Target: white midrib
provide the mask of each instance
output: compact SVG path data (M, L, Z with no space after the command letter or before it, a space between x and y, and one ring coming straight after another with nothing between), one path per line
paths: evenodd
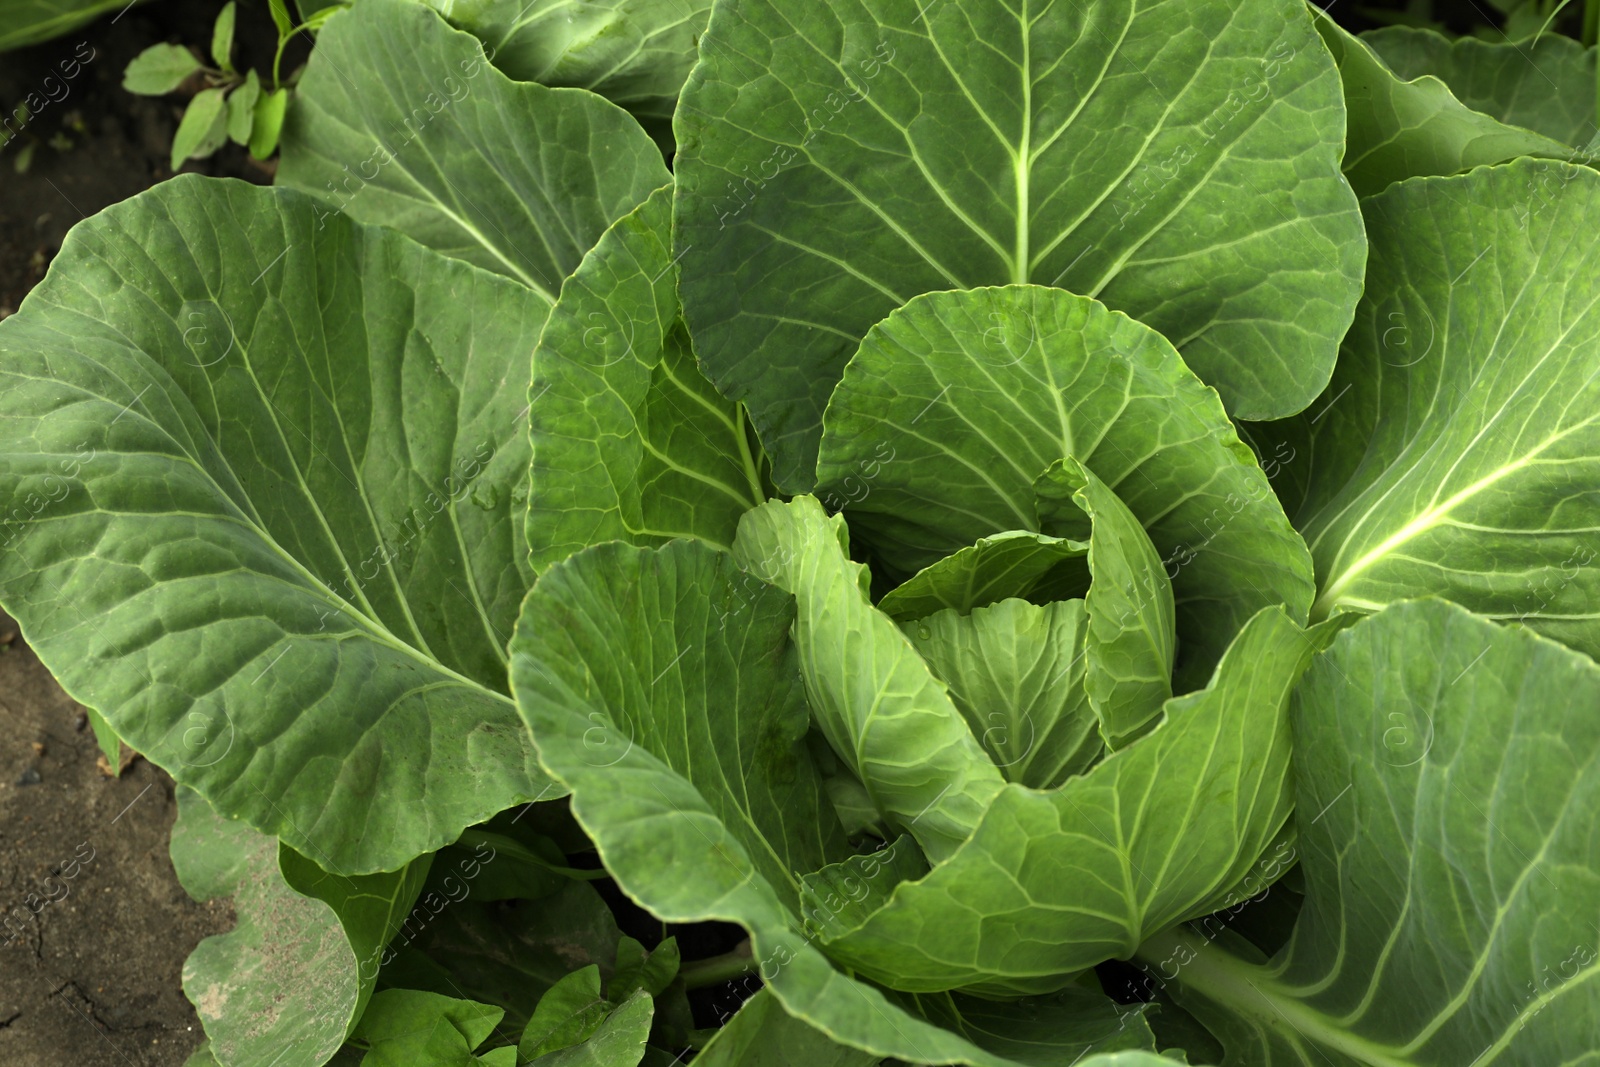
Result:
M1531 451L1475 481L1439 503L1429 507L1360 557L1331 582L1318 597L1312 608L1311 619L1318 620L1325 618L1339 600L1341 595L1358 577L1400 546L1441 524L1454 509L1477 494L1530 465L1541 454L1566 436L1565 432L1553 436Z
M1022 117L1020 138L1014 162L1016 182L1017 216L1012 281L1020 285L1029 281L1030 196L1029 185L1031 162L1031 90L1032 82L1030 48L1030 29L1027 0L1023 0L1021 7L1021 26L1022 56L1020 67L1022 78Z
M1178 950L1186 950L1190 958L1180 966L1181 983L1197 995L1255 1021L1264 1029L1281 1033L1287 1028L1292 1035L1343 1054L1368 1067L1416 1067L1416 1061L1398 1055L1395 1049L1368 1040L1338 1026L1334 1020L1292 996L1287 995L1258 967L1238 959L1208 940L1176 927L1155 935L1141 945L1135 957L1157 968L1169 964Z

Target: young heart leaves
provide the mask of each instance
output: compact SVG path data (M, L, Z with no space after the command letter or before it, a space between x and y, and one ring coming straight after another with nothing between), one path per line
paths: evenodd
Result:
M950 699L1005 780L1048 789L1084 770L1102 753L1104 742L1085 687L1087 621L1082 600L1066 600L1037 605L1013 597L965 614L949 608L902 627L933 675L948 686Z
M733 920L749 929L763 979L786 1011L848 1046L914 1061L1011 1067L1012 1036L1026 1025L1033 1056L1045 1047L1069 1058L1102 1048L1153 1048L1142 1018L1123 1019L1103 996L1068 996L994 1006L949 999L947 1013L930 1022L905 1001L840 973L809 941L799 914L800 876L850 855L803 744L807 718L790 631L796 617L793 597L740 571L730 555L696 542L678 541L654 550L613 543L585 550L545 572L529 597L512 643L514 688L545 765L573 790L573 809L623 890L666 921Z
M631 210L670 178L654 143L625 112L590 92L514 82L490 65L477 38L451 28L427 6L406 0L367 0L331 18L321 32L286 125L278 182L310 194L359 221L389 225L437 251L515 279L553 301L564 280L612 221Z
M1021 530L987 536L928 566L887 593L878 603L879 609L899 621L914 620L947 608L963 614L1008 598L1024 598L1040 604L1081 594L1088 585L1086 542Z
M1301 860L1307 897L1292 940L1270 963L1258 965L1229 952L1202 927L1163 933L1140 949L1141 958L1224 1043L1224 1067L1274 1063L1299 1065L1546 1064L1583 1062L1600 1044L1600 880L1593 857L1600 804L1599 672L1593 661L1528 632L1494 625L1451 604L1430 600L1396 605L1348 629L1307 673L1293 697Z
M915 837L930 857L941 860L965 840L1004 782L939 683L904 635L866 598L867 569L849 560L843 519L826 516L816 499L805 495L790 503L771 502L749 513L741 522L735 553L746 570L794 594L797 614L794 637L813 715L833 750L865 785L878 810Z
M1316 561L1319 592L1314 614L1373 610L1394 600L1436 593L1493 618L1519 620L1582 651L1600 652L1594 605L1600 586L1592 531L1600 522L1600 502L1590 490L1600 472L1600 248L1584 230L1600 208L1600 172L1559 162L1525 160L1452 178L1408 180L1365 202L1373 250L1367 290L1334 380L1314 416L1289 425L1298 447L1313 457L1309 493L1297 520Z
M529 462L522 392L504 387L532 347L549 308L527 288L423 248L391 231L361 227L293 192L181 177L114 207L74 230L51 276L0 329L0 499L15 502L1 524L0 598L69 693L100 711L121 737L212 803L344 874L394 869L511 804L550 792L506 691L503 645L528 582L518 496Z
M1289 782L1290 739L1286 711L1289 692L1310 658L1337 627L1304 632L1277 609L1263 609L1231 645L1208 689L1167 702L1164 722L1151 733L1055 790L1042 792L1010 784L995 800L969 842L924 878L900 884L886 903L849 931L824 939L825 951L880 982L912 992L964 988L999 997L1063 988L1079 970L1114 956L1127 957L1154 931L1220 908L1284 826L1294 805Z
M1278 418L1302 409L1325 382L1360 288L1364 243L1355 199L1338 171L1345 127L1338 76L1298 0L1143 7L1130 0L1078 4L981 0L719 0L674 121L678 143L675 242L682 255L685 312L708 374L727 395L748 405L774 463L775 480L789 493L810 489L823 409L847 359L873 324L922 292L1028 282L1059 286L1103 300L1170 336L1188 361L1240 417Z
M1070 457L1053 464L1040 481L1051 483L1051 490L1066 489L1094 526L1087 555L1092 580L1084 601L1087 618L1085 689L1108 746L1122 748L1147 726L1173 692L1171 680L1175 653L1174 608L1171 584L1151 541L1125 504L1087 468Z
M817 477L824 497L845 508L854 534L873 549L875 565L891 574L906 575L993 534L1016 529L1082 538L1085 528L1082 512L1067 502L1076 518L1064 519L1050 484L1036 485L1059 460L1073 458L1107 485L1145 528L1172 581L1181 658L1179 680L1192 688L1203 683L1230 640L1260 607L1283 603L1299 621L1312 596L1309 560L1254 456L1239 440L1214 391L1201 384L1162 335L1085 297L1035 285L920 296L870 330L829 404Z
M1172 692L1174 633L1172 588L1148 537L1125 506L1099 479L1073 459L1058 460L1040 481L1050 483L1046 494L1093 523L1086 556L1090 578L1085 598L1033 604L1013 597L970 611L949 607L903 627L932 673L949 686L952 701L1006 780L1041 788L1056 786L1094 761L1105 747L1122 748L1149 727ZM858 770L872 791L878 779L864 767ZM943 569L938 563L922 575Z

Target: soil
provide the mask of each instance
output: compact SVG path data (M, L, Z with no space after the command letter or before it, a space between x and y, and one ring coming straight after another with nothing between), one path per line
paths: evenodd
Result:
M79 706L63 693L5 615L0 617L0 733L0 1062L21 1067L100 1065L151 1067L181 1064L204 1035L181 989L182 959L204 937L232 927L231 909L223 901L204 906L191 901L176 880L166 847L176 812L171 779L143 760L134 760L118 779L101 772L98 747Z
M117 779L101 771L99 749L82 713L20 638L12 620L0 613L0 1065L18 1067L180 1067L204 1036L181 986L182 962L201 939L233 927L228 903L195 904L177 882L167 851L176 811L171 778L143 760L134 760ZM108 17L43 45L0 55L0 110L9 113L30 95L55 94L29 122L22 136L0 148L0 319L15 312L28 290L40 281L68 229L81 219L172 176L168 154L186 94L163 98L134 97L119 86L130 58L152 43L171 41L206 47L221 0L168 0ZM236 65L268 69L276 39L264 4L240 4ZM210 159L183 168L266 184L272 171L231 144ZM20 174L15 161L31 145L29 164Z

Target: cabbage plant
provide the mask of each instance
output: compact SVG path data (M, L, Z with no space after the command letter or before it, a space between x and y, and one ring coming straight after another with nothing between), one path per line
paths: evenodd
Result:
M1538 1065L1585 1062L1599 1044L1595 614L1600 323L1600 179L1568 120L1541 122L1434 51L1355 37L1290 0L1006 6L995 0L755 0L594 6L597 31L548 36L559 8L362 0L328 17L285 120L277 188L181 176L82 223L0 338L0 600L109 746L127 742L179 781L173 864L192 895L233 899L237 928L196 948L183 977L209 1039L196 1064L982 1065ZM671 101L671 140L645 127Z

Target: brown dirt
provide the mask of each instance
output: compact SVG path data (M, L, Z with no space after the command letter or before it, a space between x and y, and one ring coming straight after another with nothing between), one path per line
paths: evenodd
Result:
M228 902L196 904L181 890L168 857L168 839L176 814L171 778L140 759L115 780L98 770L99 750L77 704L64 694L16 632L12 620L0 613L0 1064L12 1067L180 1067L204 1035L181 987L181 963L200 940L233 926ZM122 69L147 45L166 40L206 46L221 0L165 0L99 22L33 48L0 55L0 112L47 91L61 98L39 109L22 138L0 148L0 319L12 314L43 275L67 230L81 219L172 176L167 157L183 101L136 97L120 88ZM274 39L264 4L240 4L238 61L266 69ZM186 165L185 169L267 183L272 172L231 144L211 160ZM32 143L31 165L21 174L13 169L17 154Z
M166 846L176 812L171 779L146 762L135 760L118 780L107 777L96 767L99 750L79 706L63 693L31 650L17 637L0 647L0 1063L29 1067L106 1064L121 1067L161 1067L182 1064L203 1035L181 988L181 962L201 938L231 928L231 910L224 901L201 906L190 900L176 881ZM11 619L0 614L0 641L16 632Z

